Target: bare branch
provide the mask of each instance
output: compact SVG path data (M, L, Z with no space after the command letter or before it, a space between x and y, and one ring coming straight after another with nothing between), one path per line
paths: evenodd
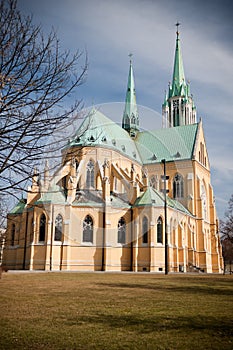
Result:
M44 36L40 26L34 25L32 17L22 15L17 8L17 0L1 0L0 5L1 14L0 21L0 154L0 192L1 196L12 194L23 187L32 174L34 166L39 164L43 158L50 157L53 151L57 154L57 150L65 146L64 134L75 120L79 119L82 105L81 100L74 100L69 108L64 109L63 106L70 97L85 80L88 66L87 53L78 51L72 55L69 51L62 51L55 31L51 30L49 36ZM52 137L56 132L56 142ZM63 133L58 134L62 129Z

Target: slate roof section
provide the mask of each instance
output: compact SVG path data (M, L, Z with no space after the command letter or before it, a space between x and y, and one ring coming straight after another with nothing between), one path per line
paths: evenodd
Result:
M110 196L111 203L111 207L116 208L127 209L131 208L131 205L129 204L125 201L119 196L113 194L113 195Z
M88 207L102 207L104 206L104 202L102 198L102 191L80 190L75 200L72 204L73 206ZM127 209L131 207L128 203L118 196L114 194L111 194L110 199L110 203L108 204L110 207L115 208Z
M72 205L75 206L79 206L84 207L82 206L95 207L102 207L104 204L102 197L102 195L100 191L90 190L80 190L77 194L76 198L73 202Z

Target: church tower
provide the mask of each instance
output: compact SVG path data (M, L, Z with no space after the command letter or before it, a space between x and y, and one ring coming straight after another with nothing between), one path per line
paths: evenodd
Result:
M166 91L164 102L162 108L163 127L173 127L192 124L196 123L196 108L191 94L190 93L190 84L186 82L185 77L182 57L180 43L179 33L178 28L181 23L177 23L176 40L176 45L174 63L172 83L169 83L168 94Z
M134 138L139 130L139 119L136 100L136 96L134 79L132 63L131 56L132 58L132 54L130 54L130 65L128 79L127 90L126 95L125 106L122 123L122 128L126 130L129 134L130 136Z

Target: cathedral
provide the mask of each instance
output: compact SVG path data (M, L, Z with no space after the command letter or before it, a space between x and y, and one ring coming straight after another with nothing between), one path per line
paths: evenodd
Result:
M27 192L27 198L20 200L8 215L7 237L3 257L3 264L9 269L64 271L123 271L168 273L173 272L195 272L222 273L222 258L214 196L211 184L210 167L203 129L202 121L197 121L196 109L190 89L190 85L185 78L180 45L180 36L177 29L173 74L171 82L162 105L162 128L158 130L140 131L140 117L137 106L132 60L130 63L125 103L121 127L95 108L91 109L76 132L63 150L60 166L52 175L47 163L42 174L35 170L30 187Z

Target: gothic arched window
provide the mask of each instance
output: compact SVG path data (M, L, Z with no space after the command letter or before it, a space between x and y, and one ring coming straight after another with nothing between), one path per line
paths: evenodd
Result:
M136 119L134 115L132 115L131 122L133 124L135 124L136 123Z
M87 215L84 220L83 223L83 242L93 243L93 220L91 216L89 215Z
M153 175L150 179L150 186L155 189L158 189L158 176L157 175Z
M94 171L95 165L93 160L89 160L88 164L87 162L86 173L86 187L89 188L94 187Z
M159 217L157 221L157 243L163 243L163 222L161 217Z
M77 159L75 159L75 161L76 173L78 171L79 163Z
M118 241L116 242L123 244L125 244L126 240L126 223L124 218L122 216L118 222Z
M173 100L173 126L179 126L179 100Z
M184 184L182 175L178 174L176 174L173 180L173 198L183 198L184 194Z
M11 246L14 246L15 238L15 224L12 224L11 231Z
M62 181L62 186L64 193L64 194L66 198L68 193L67 182L67 176L64 176L61 181Z
M203 217L206 221L207 217L207 198L206 191L204 183L202 183L201 186L201 195L202 207L202 211Z
M44 214L42 214L40 218L39 236L39 242L45 241L45 237L46 225L46 218Z
M117 192L118 188L118 182L116 176L114 179L114 191Z
M59 214L58 214L55 220L55 235L54 240L57 241L61 241L62 239L62 233L63 223L63 219L61 215Z
M146 216L143 217L142 232L142 243L146 243L144 244L148 243L148 220Z

